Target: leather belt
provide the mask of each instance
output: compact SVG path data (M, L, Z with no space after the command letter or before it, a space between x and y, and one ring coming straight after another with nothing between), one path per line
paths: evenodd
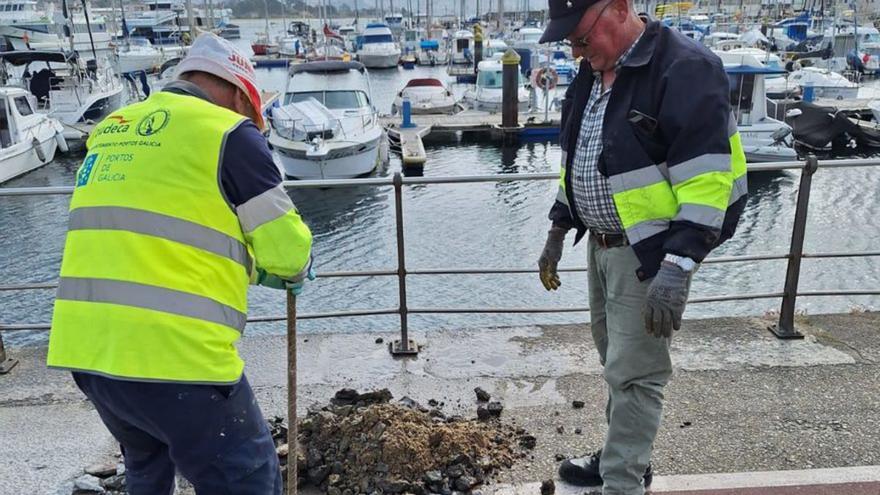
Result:
M604 233L591 231L590 234L591 238L595 240L599 246L606 249L611 248L628 246L629 242L625 234L621 233Z

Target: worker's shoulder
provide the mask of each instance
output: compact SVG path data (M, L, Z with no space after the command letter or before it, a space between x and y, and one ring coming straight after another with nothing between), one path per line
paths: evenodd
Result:
M674 67L678 69L686 67L712 67L723 71L723 64L720 58L708 48L699 42L675 29L662 25L658 34L654 55L654 62L662 69L670 69Z
M247 148L263 150L262 149L267 148L267 142L266 138L263 134L257 127L253 121L242 116L235 126L231 128L226 139L227 143L233 142L235 146L244 148L246 152Z

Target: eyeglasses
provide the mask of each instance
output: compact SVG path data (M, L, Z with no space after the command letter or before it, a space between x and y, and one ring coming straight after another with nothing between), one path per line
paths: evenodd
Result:
M589 42L588 39L598 22L604 12L613 2L613 0L607 3L602 8L597 16L586 32L581 36L572 41L565 39L563 42L564 45L571 47L584 48L589 46Z

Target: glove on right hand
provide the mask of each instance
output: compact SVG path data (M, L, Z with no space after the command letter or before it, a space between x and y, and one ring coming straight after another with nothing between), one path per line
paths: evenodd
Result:
M562 257L564 240L568 230L560 227L553 226L548 232L547 239L542 253L538 261L540 279L546 290L557 290L561 285L557 270L557 266Z

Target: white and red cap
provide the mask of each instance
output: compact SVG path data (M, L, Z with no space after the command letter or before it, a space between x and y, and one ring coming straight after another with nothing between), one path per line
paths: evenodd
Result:
M260 129L264 129L260 92L257 87L254 68L246 56L228 41L212 33L203 33L197 37L195 41L189 49L186 57L178 64L176 74L178 78L183 73L196 71L208 73L225 80L241 89L248 97L254 109L258 120L256 124Z

